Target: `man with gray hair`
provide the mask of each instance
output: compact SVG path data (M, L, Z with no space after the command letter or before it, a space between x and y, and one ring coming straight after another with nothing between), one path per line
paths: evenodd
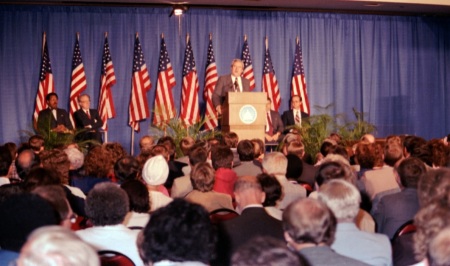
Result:
M357 266L368 265L362 262L339 254L334 251L330 247L334 240L336 227L336 219L331 211L324 203L312 198L299 199L290 204L283 213L283 224L284 236L290 249L294 250L306 260L306 265L323 266L333 265L336 266Z
M252 176L243 176L238 178L234 185L234 191L237 207L242 212L240 216L222 223L219 227L219 234L218 251L220 264L229 261L232 253L238 249L243 244L255 237L260 236L270 236L283 241L283 234L281 222L268 214L263 207L262 203L264 202L265 196L261 186L256 177Z
M354 185L344 180L338 179L327 182L319 188L318 199L327 205L331 209L337 220L337 224L335 240L331 246L331 248L340 254L366 263L372 265L384 265L388 266L392 265L392 252L389 240L386 235L365 232L358 229L355 224L355 219L359 211L359 207L361 200L360 192Z
M100 265L99 257L93 248L89 245L81 240L75 233L68 229L58 226L46 226L35 230L29 237L22 249L18 261L18 265L42 265L65 266L75 265L96 266Z
M92 222L94 226L86 229L75 232L81 239L94 247L97 251L106 250L111 250L120 252L127 256L138 266L143 264L138 252L136 242L139 231L129 229L122 223L129 210L129 199L125 191L115 184L103 182L98 184L88 193L85 207L87 216Z
M242 76L244 69L244 64L242 60L238 59L234 59L231 63L231 74L225 75L219 77L214 90L212 97L213 104L215 108L219 115L222 114L221 106L224 101L226 96L228 92L246 92L250 91L250 81Z
M266 155L265 156L262 163L263 172L269 174L274 175L280 183L282 187L283 191L283 197L279 204L279 209L283 210L292 202L299 198L306 198L306 189L300 185L289 182L286 177L287 165L287 159L282 153L278 152L273 152Z

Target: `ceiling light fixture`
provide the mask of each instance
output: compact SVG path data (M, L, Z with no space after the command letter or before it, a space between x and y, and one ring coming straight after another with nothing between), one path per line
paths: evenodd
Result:
M173 15L177 16L181 16L182 15L186 12L188 8L186 6L182 5L175 5L172 10L170 14L169 13L169 17L172 17Z

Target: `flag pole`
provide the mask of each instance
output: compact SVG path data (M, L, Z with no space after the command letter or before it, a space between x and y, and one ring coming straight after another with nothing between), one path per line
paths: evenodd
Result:
M247 41L247 34L244 34L244 41Z
M46 41L46 33L44 30L43 35L43 39L42 46L41 57L44 53L44 48Z
M298 46L299 42L299 36L297 36L296 39L296 43Z
M134 129L132 125L131 127L131 147L130 152L132 157L134 154ZM138 32L136 32L135 37L136 40L139 36ZM137 122L135 121L135 123L139 123Z
M269 46L268 42L268 38L266 35L265 40L265 44L266 48L266 52L269 47L267 46Z

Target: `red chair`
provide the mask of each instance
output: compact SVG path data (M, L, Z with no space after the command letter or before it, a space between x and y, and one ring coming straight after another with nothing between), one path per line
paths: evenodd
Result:
M404 235L416 232L417 228L416 227L413 223L415 221L411 220L409 221L408 221L401 226L400 227L395 233L393 237L393 240L397 239L396 238L401 236Z
M98 253L100 260L100 265L103 266L135 266L135 265L131 259L125 255L119 252L110 250L101 250L103 251L98 251Z
M306 190L307 196L309 196L309 195L313 190L313 188L307 183L300 182L299 185L303 186Z
M240 215L235 211L230 209L224 208L220 208L210 212L209 216L212 223L213 224L218 224L221 222L232 219Z

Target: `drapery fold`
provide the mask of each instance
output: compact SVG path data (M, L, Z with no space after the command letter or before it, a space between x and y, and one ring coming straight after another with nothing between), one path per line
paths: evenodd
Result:
M202 97L209 33L213 35L218 75L228 74L231 60L242 56L243 34L247 34L255 73L256 91L261 91L265 35L269 38L270 51L281 94L281 112L289 108L289 94L295 48L295 39L298 35L301 40L308 93L313 115L318 113L314 106L334 105L328 110L330 114L346 113L351 119L353 107L366 113L366 119L378 127L377 136L383 137L389 134L416 134L427 138L442 137L450 132L449 118L450 114L448 91L450 87L450 19L443 17L365 15L324 13L251 11L190 8L181 18L180 25L177 17L168 18L171 8L44 6L2 5L0 9L0 91L1 99L0 142L19 141L18 130L31 130L33 109L37 90L42 46L42 32L46 33L55 82L55 89L59 96L59 107L68 109L70 86L72 51L76 35L79 31L87 82L87 93L91 95L93 108L97 107L99 92L104 32L108 32L111 53L116 73L117 83L113 88L113 95L117 116L108 122L109 130L108 141L118 141L128 148L131 141L131 130L128 125L128 103L130 98L134 35L138 31L152 82L157 79L160 34L164 33L177 84L173 91L176 109L180 112L182 68L186 34L189 32L196 60L200 87L199 97L202 113L205 105ZM151 120L141 123L141 131L136 138L148 133ZM156 84L148 94L149 105L153 109Z

